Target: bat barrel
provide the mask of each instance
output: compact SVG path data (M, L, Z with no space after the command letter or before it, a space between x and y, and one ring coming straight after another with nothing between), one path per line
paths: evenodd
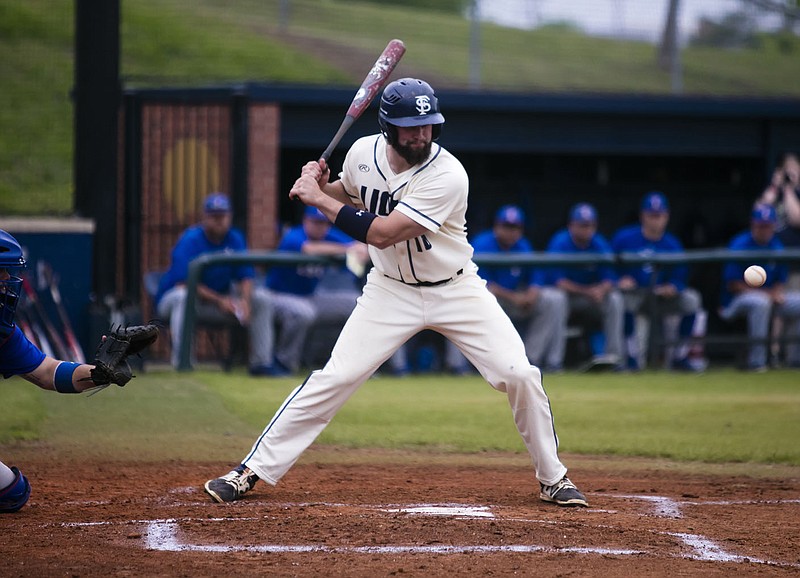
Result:
M349 107L344 120L328 146L322 154L320 160L327 160L346 132L365 110L386 82L401 58L405 52L405 45L400 39L393 39L387 45L365 78L353 99Z

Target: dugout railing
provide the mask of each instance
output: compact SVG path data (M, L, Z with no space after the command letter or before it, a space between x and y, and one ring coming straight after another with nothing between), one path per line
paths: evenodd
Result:
M800 249L744 251L734 251L726 249L710 249L706 250L690 250L673 253L657 253L646 255L626 252L605 255L567 254L536 252L517 254L476 253L472 260L479 266L521 266L548 267L566 265L606 264L616 265L649 263L653 266L652 283L656 281L659 270L664 267L680 265L694 265L706 263L747 262L755 263L768 261L785 262L800 262ZM203 272L207 267L224 264L245 264L268 267L278 265L319 264L343 263L344 259L340 257L314 256L300 253L276 251L248 251L237 253L202 254L190 263L187 278L187 303L179 355L178 371L188 371L192 369L191 356L191 343L196 324L196 313L197 287ZM657 336L651 336L650 352L670 344ZM741 341L740 337L728 339L706 337L700 338L707 342L712 339L723 341ZM659 315L654 304L648 313L651 317Z

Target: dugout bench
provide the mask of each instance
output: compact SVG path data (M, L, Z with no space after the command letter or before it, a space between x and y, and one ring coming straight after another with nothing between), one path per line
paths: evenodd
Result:
M541 267L564 265L578 265L604 263L615 265L648 263L653 265L654 271L651 277L653 284L661 267L680 264L694 265L708 263L779 261L800 263L800 249L748 251L733 251L726 249L710 249L646 255L626 252L606 255L565 254L549 253L535 251L523 254L475 254L473 260L480 266L508 266L515 265ZM197 298L197 286L203 270L207 267L218 264L282 265L343 263L343 257L314 256L297 253L273 251L248 251L234 254L208 254L199 256L190 263L187 279L187 307L180 349L178 370L191 371L190 348L191 340L197 321L194 304ZM708 334L700 338L705 345L722 344L748 346L750 342L746 333L734 335L727 333ZM664 340L657 331L651 331L648 342L648 362L655 362L665 347L677 345ZM651 320L651 327L658 325L659 313L654 304L647 313Z

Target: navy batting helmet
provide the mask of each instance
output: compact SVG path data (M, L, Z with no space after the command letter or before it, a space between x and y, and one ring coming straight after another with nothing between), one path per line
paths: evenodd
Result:
M378 121L382 132L390 144L396 140L396 131L393 127L407 127L429 125L433 125L433 139L435 140L440 136L441 126L445 120L439 109L438 101L433 89L427 82L412 78L404 78L392 82L384 89L380 103Z
M12 275L11 269L26 267L26 262L23 256L21 247L14 237L0 229L0 335L8 335L14 329L14 318L19 299L22 286L22 278ZM8 274L1 274L4 269Z

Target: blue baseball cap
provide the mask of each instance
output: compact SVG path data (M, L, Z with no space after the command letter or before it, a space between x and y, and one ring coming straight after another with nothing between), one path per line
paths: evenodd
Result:
M229 197L227 195L220 193L214 193L207 197L204 202L204 211L208 213L231 212L231 205Z
M329 221L327 217L316 207L312 206L307 206L304 211L304 218L308 218L316 220Z
M667 199L663 193L657 191L653 191L645 195L641 203L641 211L656 213L664 213L669 211L669 204Z
M570 216L569 218L570 222L597 222L597 214L595 209L591 204L585 203L580 203L573 206L570 212Z
M754 205L751 215L751 221L759 223L777 223L777 217L775 209L772 205L761 203Z
M498 210L495 217L495 223L517 226L523 227L525 223L525 214L520 208L514 205L505 205Z

